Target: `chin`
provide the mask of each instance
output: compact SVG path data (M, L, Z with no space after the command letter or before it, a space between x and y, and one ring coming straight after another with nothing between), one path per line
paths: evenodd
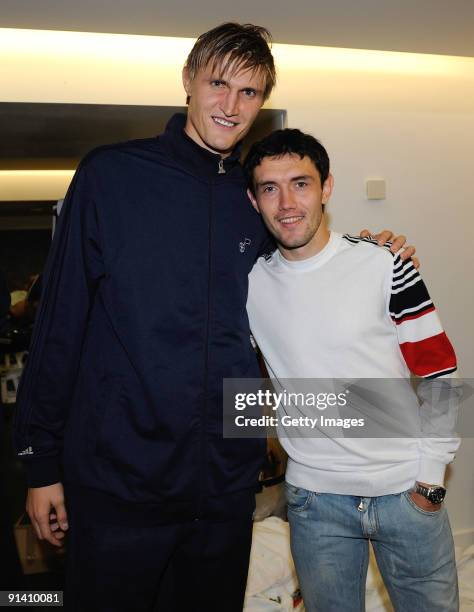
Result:
M304 246L308 243L306 241L302 241L284 242L280 240L279 242L282 246L288 250L293 250Z
M231 151L234 148L235 144L234 142L225 142L219 141L221 142L215 142L214 144L214 148L219 151L223 153Z
M235 135L236 134L230 135L229 133L228 137L223 137L222 133L219 137L212 140L212 146L217 150L223 152L229 152L234 149L237 144L243 137L241 134Z
M236 144L237 143L233 142L231 143L214 143L212 146L213 150L221 154L221 155L226 154L230 154L234 148Z

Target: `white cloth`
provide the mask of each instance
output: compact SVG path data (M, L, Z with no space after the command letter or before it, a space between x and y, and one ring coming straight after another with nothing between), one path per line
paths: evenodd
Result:
M245 603L244 608L245 612L299 612L302 608L302 604L298 605L297 595L298 585L293 561L291 556L288 523L276 517L269 517L263 521L254 523L251 555L250 560Z

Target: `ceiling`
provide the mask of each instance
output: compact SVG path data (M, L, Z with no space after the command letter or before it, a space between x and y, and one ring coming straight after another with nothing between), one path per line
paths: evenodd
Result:
M455 55L474 56L474 0L338 0L264 0L243 0L225 3L221 0L200 0L194 3L186 0L0 0L0 27L82 31L192 37L224 21L250 22L264 25L270 29L276 42L286 43Z

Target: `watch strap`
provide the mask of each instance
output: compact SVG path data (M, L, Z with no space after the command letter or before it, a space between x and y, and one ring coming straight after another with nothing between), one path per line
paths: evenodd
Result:
M435 485L428 487L426 487L417 482L414 488L415 492L420 494L432 503L440 503L443 501L446 494L446 489L441 485ZM440 501L434 501L432 498L434 493L436 498L435 492L441 493L441 497Z

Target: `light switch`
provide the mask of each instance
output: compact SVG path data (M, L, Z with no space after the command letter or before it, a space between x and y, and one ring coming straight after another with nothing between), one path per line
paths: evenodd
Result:
M371 179L366 181L367 199L372 200L381 200L386 198L386 183L384 179Z

